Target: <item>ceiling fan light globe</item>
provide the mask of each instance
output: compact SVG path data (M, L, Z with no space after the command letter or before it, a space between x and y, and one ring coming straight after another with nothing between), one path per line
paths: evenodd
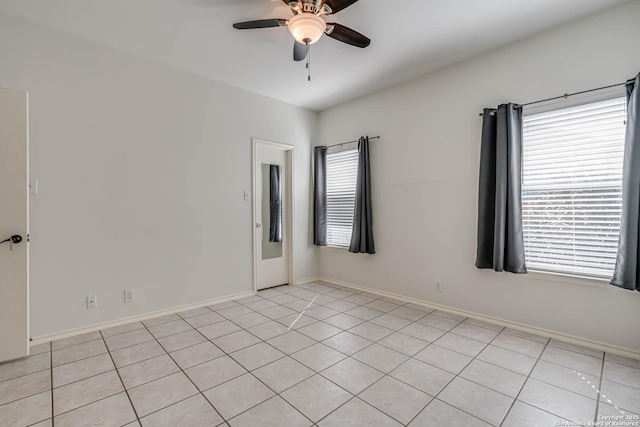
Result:
M288 24L288 28L293 37L300 43L305 44L312 44L318 41L324 33L326 29L326 22L320 17L314 14L302 13L304 14L299 14L290 19Z

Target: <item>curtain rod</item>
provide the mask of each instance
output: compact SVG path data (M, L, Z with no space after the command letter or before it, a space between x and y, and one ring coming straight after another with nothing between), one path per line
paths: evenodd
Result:
M523 107L545 102L561 99L565 99L569 97L588 93L616 87L628 84L630 82L634 80L632 79L625 82L610 85L588 90L572 93L566 93L563 95L531 102L523 104L515 104L515 107ZM483 116L483 113L480 113L479 116ZM498 110L492 109L493 112Z
M342 146L347 144L356 143L360 141L358 140L353 140L355 141L350 141L338 144L330 145L331 146L326 146L325 149L332 148L330 147ZM368 137L369 140L378 139L381 137L379 136L375 136L371 137Z

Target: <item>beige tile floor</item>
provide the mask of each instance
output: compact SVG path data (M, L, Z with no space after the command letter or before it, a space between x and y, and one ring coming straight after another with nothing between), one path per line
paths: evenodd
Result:
M640 401L640 361L636 361L387 298L320 283L263 290L256 296L83 335L33 347L31 357L0 365L0 426L9 426L247 426L340 426L553 426L562 421L593 422L600 416L626 416L627 425L639 425Z

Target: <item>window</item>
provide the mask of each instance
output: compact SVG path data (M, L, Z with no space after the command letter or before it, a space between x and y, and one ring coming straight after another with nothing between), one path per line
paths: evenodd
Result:
M327 153L326 169L327 185L326 199L327 209L327 246L348 247L351 239L356 191L358 152L357 148L351 150Z
M615 265L620 224L622 173L626 111L626 98L611 100L525 116L523 120L523 179L522 183L523 225L526 261L528 269L610 279Z

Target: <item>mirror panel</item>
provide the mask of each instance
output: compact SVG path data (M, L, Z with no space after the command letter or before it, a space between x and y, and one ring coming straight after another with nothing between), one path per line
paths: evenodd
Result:
M283 216L282 183L282 168L280 165L268 164L261 164L262 186L262 207L261 211L262 223L262 260L278 258L283 256L282 240L283 238Z

